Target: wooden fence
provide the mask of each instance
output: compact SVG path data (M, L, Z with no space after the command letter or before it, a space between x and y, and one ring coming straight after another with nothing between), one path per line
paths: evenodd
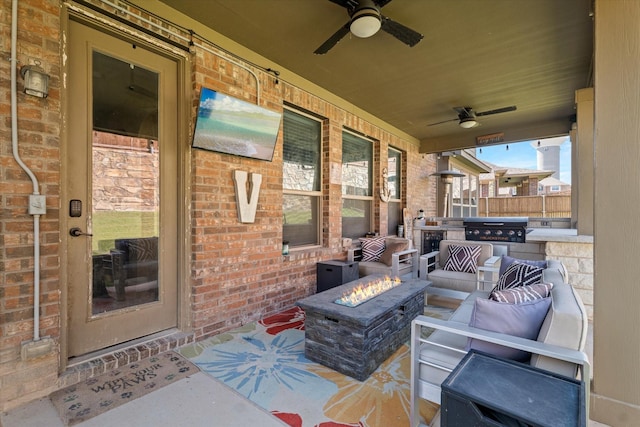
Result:
M479 216L498 217L520 216L552 218L562 218L571 217L571 195L542 195L540 196L491 197L485 198L480 198L478 205L478 210Z

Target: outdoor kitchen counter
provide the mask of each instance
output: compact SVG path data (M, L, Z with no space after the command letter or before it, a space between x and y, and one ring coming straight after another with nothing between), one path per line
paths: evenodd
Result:
M593 243L593 236L585 235L578 235L576 229L548 228L531 228L526 237L527 242L556 242L579 243Z

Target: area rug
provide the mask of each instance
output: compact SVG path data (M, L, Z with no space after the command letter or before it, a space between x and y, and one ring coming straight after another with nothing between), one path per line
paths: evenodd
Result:
M177 349L184 356L188 358L202 370L238 392L292 427L353 427L408 426L410 414L410 347L404 344L365 381L361 382L304 358L304 313L298 306L280 313L232 331ZM439 407L423 400L420 407L421 418L426 422L430 421ZM447 310L436 309L438 317L447 317Z
M151 392L195 373L199 371L197 367L179 354L170 351L133 363L52 393L49 398L58 411L65 425L72 426Z

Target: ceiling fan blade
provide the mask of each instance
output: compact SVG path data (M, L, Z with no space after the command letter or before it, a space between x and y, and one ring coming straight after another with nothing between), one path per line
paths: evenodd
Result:
M382 20L381 29L390 34L402 42L412 47L422 40L424 36L421 34L403 25L396 22L385 16L381 16Z
M481 112L476 113L476 116L483 116L502 113L507 112L514 111L518 108L514 105L512 106L504 107L492 110Z
M329 1L334 3L345 8L350 9L354 8L358 6L358 1L356 0L329 0Z
M426 126L432 126L441 124L454 121L458 121L460 119L456 118L453 118L455 119L450 119L434 123L429 124Z
M349 33L350 29L349 28L350 23L347 23L337 31L318 48L314 51L314 55L315 54L321 55L326 53L340 41L345 35Z
M393 0L374 0L374 3L380 8L384 7L384 6L392 1Z

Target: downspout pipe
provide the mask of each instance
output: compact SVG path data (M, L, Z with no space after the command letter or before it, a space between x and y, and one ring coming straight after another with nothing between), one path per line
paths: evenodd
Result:
M12 0L11 37L11 55L10 59L11 77L11 135L13 156L18 165L22 168L32 181L33 187L33 196L39 195L39 184L35 175L20 158L18 147L17 106L17 74L18 62L16 57L17 45L18 0ZM34 305L33 309L34 313L33 341L40 341L40 322L39 318L40 296L40 234L39 230L40 220L40 214L33 214L34 230L33 247L34 245Z

